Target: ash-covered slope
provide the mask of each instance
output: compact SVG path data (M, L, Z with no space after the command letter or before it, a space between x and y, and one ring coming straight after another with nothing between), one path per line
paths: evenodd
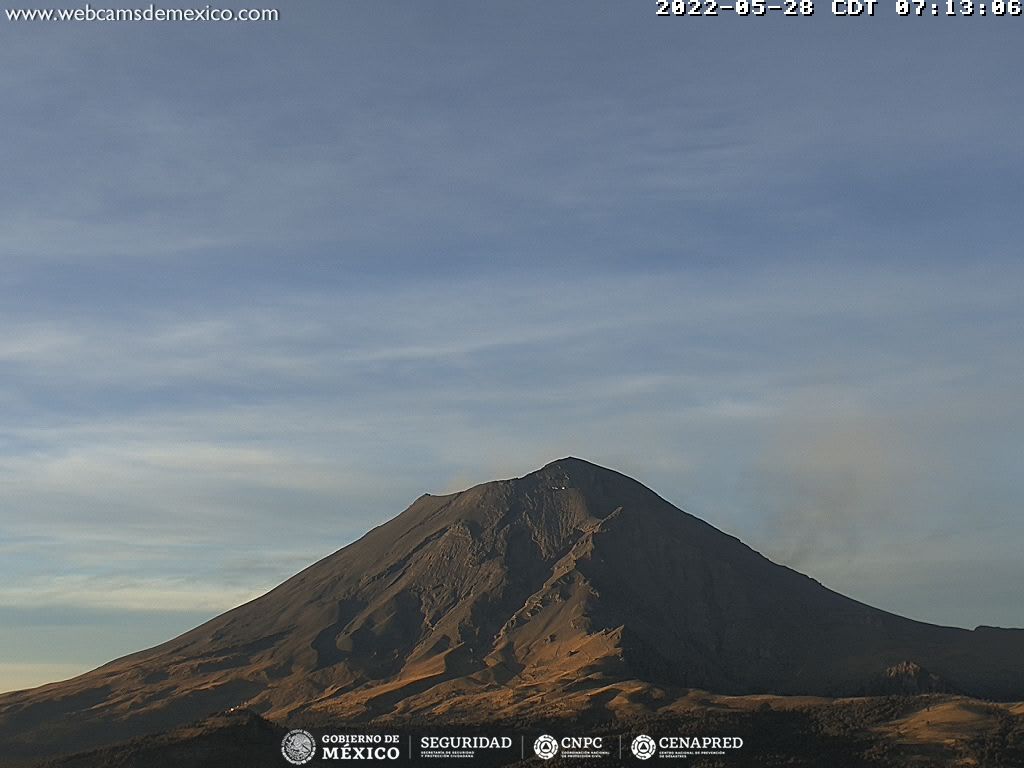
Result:
M421 497L402 514L262 596L160 646L124 658L70 681L0 697L0 743L16 754L37 754L44 730L48 749L83 748L184 723L209 712L241 705L273 718L336 714L365 717L409 712L428 717L459 697L515 711L529 691L545 690L550 703L564 692L637 680L663 687L698 687L725 693L802 693L828 695L943 689L996 698L1024 698L1024 631L946 629L907 620L852 601L789 569L772 563L735 539L676 508L633 479L570 457L519 479L486 483L457 494Z

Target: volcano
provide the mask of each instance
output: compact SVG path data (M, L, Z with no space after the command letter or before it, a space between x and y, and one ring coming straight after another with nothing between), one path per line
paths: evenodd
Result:
M1024 698L1024 631L981 627L972 631L919 623L854 601L789 568L773 563L735 538L677 508L626 475L568 457L521 478L485 483L455 494L422 496L402 513L272 590L164 644L117 660L72 680L0 696L0 741L8 758L21 759L100 746L118 739L175 728L210 712L241 708L281 722L310 717L362 719L469 716L553 716L595 707L611 713L643 711L654 699L697 688L724 694L800 694L827 696L943 691L1004 700Z

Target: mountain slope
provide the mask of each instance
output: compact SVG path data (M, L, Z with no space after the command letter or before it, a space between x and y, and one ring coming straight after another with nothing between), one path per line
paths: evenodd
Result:
M646 687L698 687L724 693L776 693L842 695L908 690L948 690L996 698L1024 698L1024 631L943 628L912 621L852 601L787 568L772 563L736 539L679 510L636 481L581 460L568 457L522 478L486 483L456 494L421 497L400 515L260 597L160 646L121 659L73 680L0 697L0 740L14 756L38 755L38 749L80 749L182 724L211 711L242 705L273 719L318 715L370 717L415 712L421 716L500 703L508 712L531 710L531 691L546 690L548 703L582 688L606 692L597 700L604 703Z

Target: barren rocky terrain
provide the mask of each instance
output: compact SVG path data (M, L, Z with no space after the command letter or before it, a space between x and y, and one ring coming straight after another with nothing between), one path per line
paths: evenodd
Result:
M635 480L578 459L566 458L522 478L486 483L456 494L423 496L395 518L256 599L162 645L115 661L72 680L0 696L0 745L7 760L24 763L95 749L163 731L164 745L251 728L273 740L275 723L516 723L569 722L600 727L719 714L755 731L770 721L820 739L855 739L858 754L888 759L902 749L923 759L971 760L972 738L1006 753L1019 730L1020 708L973 700L1024 700L1024 631L981 627L972 631L915 622L847 599L802 574L771 562L733 537L680 510ZM245 724L225 715L187 731L176 730L228 708L248 714ZM878 712L865 702L903 702Z

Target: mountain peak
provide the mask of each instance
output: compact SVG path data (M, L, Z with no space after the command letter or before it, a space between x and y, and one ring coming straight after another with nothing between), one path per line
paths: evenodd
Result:
M540 471L546 470L558 466L582 466L604 468L592 462L573 456L568 456L554 460L543 466Z
M587 460L573 456L568 456L551 461L535 472L543 472L557 470L572 472L582 472L591 473L595 472L619 475L620 473L608 468Z
M483 483L461 493L421 497L403 513L254 600L160 646L120 659L74 680L0 698L0 735L25 732L26 722L51 748L53 718L62 718L61 738L79 743L127 722L135 734L184 724L181 712L245 707L267 717L311 716L372 718L393 713L432 715L479 711L482 701L509 701L508 716L517 716L539 698L562 704L579 693L578 684L594 691L645 685L709 689L717 692L845 695L905 688L934 689L933 679L954 681L964 693L1017 700L1024 694L1024 640L1017 632L980 629L976 632L925 625L852 601L789 569L774 564L730 536L680 510L635 479L569 455L520 478Z
M556 482L560 481L567 487L576 487L581 488L599 486L617 485L626 482L630 484L640 486L638 482L614 470L574 456L568 456L550 462L539 469L527 475L523 479L534 479L549 480Z

